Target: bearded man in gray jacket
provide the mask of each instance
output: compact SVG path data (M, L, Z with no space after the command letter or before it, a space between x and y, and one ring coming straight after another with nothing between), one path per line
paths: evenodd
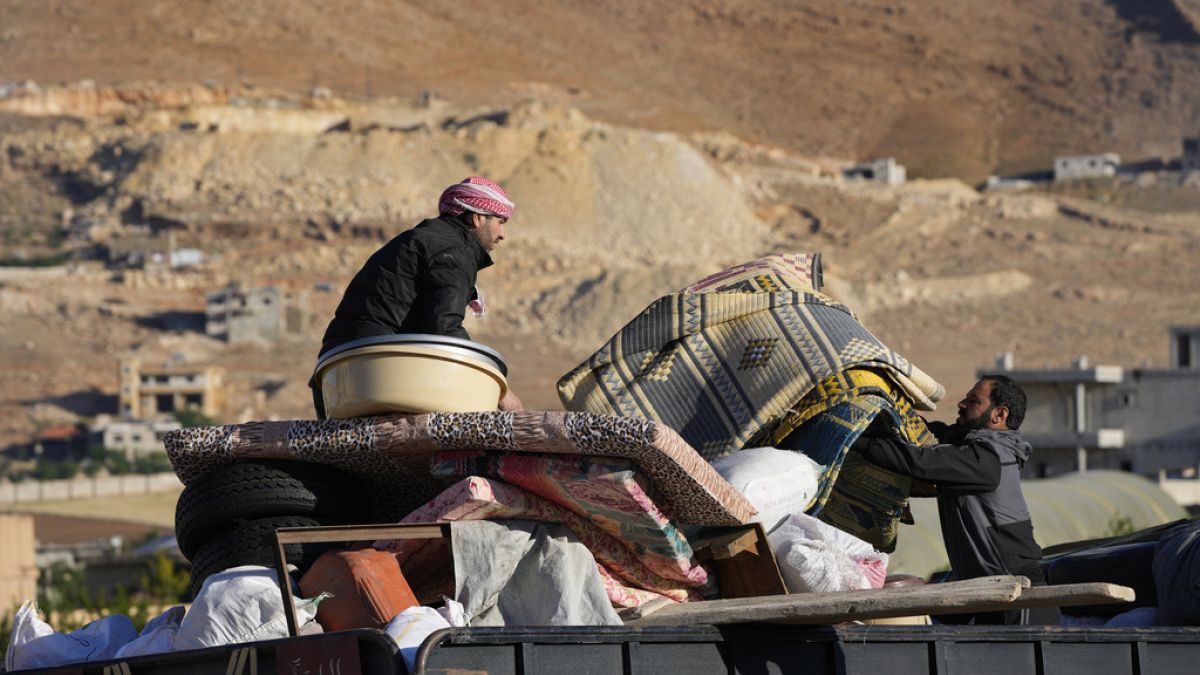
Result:
M870 429L852 447L867 460L884 468L936 485L941 531L953 573L960 580L993 575L1024 575L1037 585L1045 580L1040 566L1041 550L1035 539L1031 519L1020 485L1020 469L1030 459L1031 447L1018 432L1025 413L1026 395L1017 383L1004 375L988 375L979 380L958 405L959 415L954 425L930 424L939 441L938 445L918 446L902 442L892 435L876 434ZM1026 620L1015 611L974 616L974 623L1020 623Z

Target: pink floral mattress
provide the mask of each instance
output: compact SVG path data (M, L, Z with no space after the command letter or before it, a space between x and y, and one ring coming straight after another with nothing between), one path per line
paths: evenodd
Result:
M618 607L637 606L654 597L665 597L677 601L701 599L701 591L710 596L713 591L706 572L689 554L678 553L670 557L658 556L652 561L638 552L633 544L609 533L584 517L527 491L500 481L471 475L452 485L434 499L401 520L407 523L466 520L503 519L523 519L564 523L595 557L611 601ZM429 573L422 566L445 564L445 540L382 540L375 543L376 547L396 554L408 578L421 578Z

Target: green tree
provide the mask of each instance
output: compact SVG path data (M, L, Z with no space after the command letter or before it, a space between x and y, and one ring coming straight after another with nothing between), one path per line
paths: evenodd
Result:
M217 424L215 420L202 413L200 410L193 408L187 408L173 413L177 421L184 427L194 427L213 426Z
M1118 510L1113 513L1108 522L1107 527L1108 528L1107 535L1111 537L1121 536L1133 533L1135 529L1132 519Z
M131 464L123 452L114 450L109 452L104 463L111 475L121 475L130 473L131 469Z
M60 474L63 479L71 479L78 475L80 468L79 462L73 459L67 459L62 462L60 466Z
M139 457L135 460L133 470L139 474L149 474L167 472L172 471L172 466L165 454L155 454Z
M149 597L167 602L177 602L184 598L190 591L190 574L188 570L177 564L163 552L159 551L155 553L148 563L148 571L142 578L142 589Z
M45 619L56 631L66 633L76 630L95 618L117 614L127 615L140 631L151 618L150 607L180 603L189 589L190 579L188 571L177 564L163 552L157 552L146 561L146 572L142 575L136 588L116 586L111 594L103 592L93 597L86 588L86 569L58 561L43 569L39 575L37 601L39 609L45 614ZM4 631L2 644L7 644L7 636L11 629L11 621L7 621L0 629Z
M40 460L35 466L33 470L33 477L39 481L47 481L60 479L62 476L62 463L50 460Z

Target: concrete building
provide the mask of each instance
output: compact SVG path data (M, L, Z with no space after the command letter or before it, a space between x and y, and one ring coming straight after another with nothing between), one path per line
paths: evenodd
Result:
M1092 178L1103 178L1115 176L1121 163L1121 157L1114 153L1104 153L1104 154L1056 157L1054 161L1054 180L1059 181Z
M233 343L260 341L274 342L282 338L300 336L308 327L307 293L291 293L272 286L246 290L236 283L225 288L208 293L206 297L206 334Z
M896 162L895 158L882 158L856 165L843 171L843 178L847 180L859 180L880 182L889 185L900 185L906 183L906 167Z
M1200 171L1200 137L1183 138L1183 152L1181 160L1181 170L1184 172Z
M157 368L144 367L137 358L120 362L119 412L122 417L142 420L194 408L210 418L219 415L225 400L224 369L216 366L193 366L169 363Z
M37 430L33 437L30 453L33 458L58 461L82 455L87 450L87 437L80 425L72 424L62 424L47 427Z
M1200 371L1200 326L1174 326L1170 328L1171 337L1170 360L1173 368L1185 370Z
M120 419L105 415L97 417L89 428L92 438L92 443L108 449L124 451L128 459L132 460L152 454L160 454L164 452L163 438L168 432L181 428L180 422L170 417L162 417L152 420Z
M105 259L108 267L114 269L141 269L152 263L153 259L169 255L174 243L173 239L153 233L148 226L128 226L118 235L108 238L104 245Z
M143 269L153 267L185 268L200 265L205 261L205 254L199 249L178 247L175 231L156 229L152 226L127 226L117 235L108 237L103 246L106 265L112 269Z
M1011 357L1001 359L996 368L979 373L1004 373L1021 384L1028 396L1027 416L1020 430L1034 448L1033 458L1023 471L1027 477L1046 477L1076 470L1107 468L1128 471L1156 479L1200 477L1200 363L1196 363L1200 341L1200 326L1180 326L1171 328L1171 365L1167 368L1126 368L1118 366L1091 366L1084 357L1076 357L1072 368L1032 370L1012 369Z
M0 541L5 542L0 548L0 611L10 615L23 601L37 598L37 586L38 570L35 558L36 548L33 516L26 514L0 514Z

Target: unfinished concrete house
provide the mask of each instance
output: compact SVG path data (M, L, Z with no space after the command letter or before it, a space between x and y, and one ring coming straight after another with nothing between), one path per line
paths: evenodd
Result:
M122 234L109 238L103 246L106 265L111 269L141 269L152 267L184 268L202 264L205 259L203 252L195 248L182 248L177 245L176 236L173 231L159 231L147 226L129 226Z
M206 334L231 343L256 342L273 342L283 338L301 336L309 326L309 313L307 309L307 294L289 292L273 286L247 289L238 284L232 284L224 288L208 293L206 297Z
M1104 153L1104 154L1056 157L1054 161L1054 181L1060 181L1094 178L1103 178L1115 176L1121 163L1121 157L1114 153Z
M158 367L145 367L139 359L128 359L120 363L119 409L121 417L145 420L191 409L210 417L218 416L225 402L224 368L214 366L199 366L171 363Z
M1129 471L1160 480L1179 477L1197 477L1200 464L1200 326L1179 326L1171 328L1171 362L1168 368L1128 368L1117 366L1091 366L1084 357L1076 357L1072 368L1032 370L1012 369L1011 359L1002 359L997 368L979 373L1003 373L1021 384L1028 396L1028 412L1020 431L1034 447L1033 457L1022 473L1028 477L1045 477L1070 471L1103 468Z
M895 158L881 158L856 165L843 171L843 179L850 180L872 181L890 185L903 185L906 181L906 167L896 162Z

